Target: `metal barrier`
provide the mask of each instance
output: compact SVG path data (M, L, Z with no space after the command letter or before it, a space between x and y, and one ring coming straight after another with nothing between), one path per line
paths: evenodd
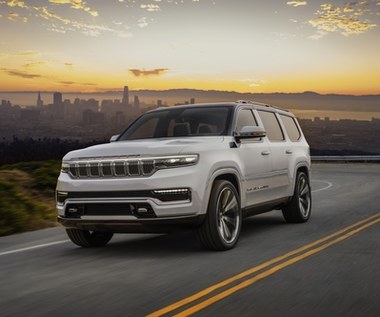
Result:
M380 155L370 155L366 156L311 156L311 160L313 161L330 162L375 162L380 162Z

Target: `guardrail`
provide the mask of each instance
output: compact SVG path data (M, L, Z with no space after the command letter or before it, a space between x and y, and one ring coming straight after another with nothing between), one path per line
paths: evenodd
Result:
M369 156L311 156L311 160L313 161L332 162L380 162L380 155L371 155Z

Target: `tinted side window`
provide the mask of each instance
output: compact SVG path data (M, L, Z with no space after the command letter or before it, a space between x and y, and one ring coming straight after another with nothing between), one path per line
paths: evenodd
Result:
M262 111L258 111L261 119L263 123L265 129L269 140L272 141L280 141L284 140L284 136L277 118L274 113L270 112Z
M243 110L239 110L237 117L236 126L235 132L240 133L241 129L245 126L256 126L258 125L256 120L251 110L247 109L241 109Z
M288 116L282 115L280 115L281 118L284 124L288 135L291 141L295 142L296 141L300 139L301 135L301 134L295 122L294 118Z

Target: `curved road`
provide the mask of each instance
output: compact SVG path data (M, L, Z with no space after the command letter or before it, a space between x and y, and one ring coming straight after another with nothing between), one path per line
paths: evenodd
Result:
M62 228L54 228L0 238L0 316L146 316L192 316L380 316L380 164L314 164L312 173L313 201L312 217L308 223L291 225L285 223L280 212L276 211L247 219L243 225L242 236L236 248L226 252L205 251L199 245L192 232L183 232L169 235L116 235L107 247L100 249L82 249L69 242Z

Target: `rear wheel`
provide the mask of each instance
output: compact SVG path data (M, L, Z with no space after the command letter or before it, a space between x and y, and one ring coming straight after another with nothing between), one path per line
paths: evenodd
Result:
M311 190L308 176L303 172L298 172L295 187L294 194L289 204L285 206L282 210L286 222L291 223L300 223L305 222L309 219L311 212L312 199L311 196Z
M229 181L223 180L217 180L214 184L212 190L206 217L205 220L197 232L201 242L207 248L215 250L227 250L233 248L236 244L240 235L242 219L239 196L235 187Z
M101 247L107 244L111 239L113 235L113 233L97 231L89 231L77 229L66 229L67 234L71 241L75 244L82 247Z

